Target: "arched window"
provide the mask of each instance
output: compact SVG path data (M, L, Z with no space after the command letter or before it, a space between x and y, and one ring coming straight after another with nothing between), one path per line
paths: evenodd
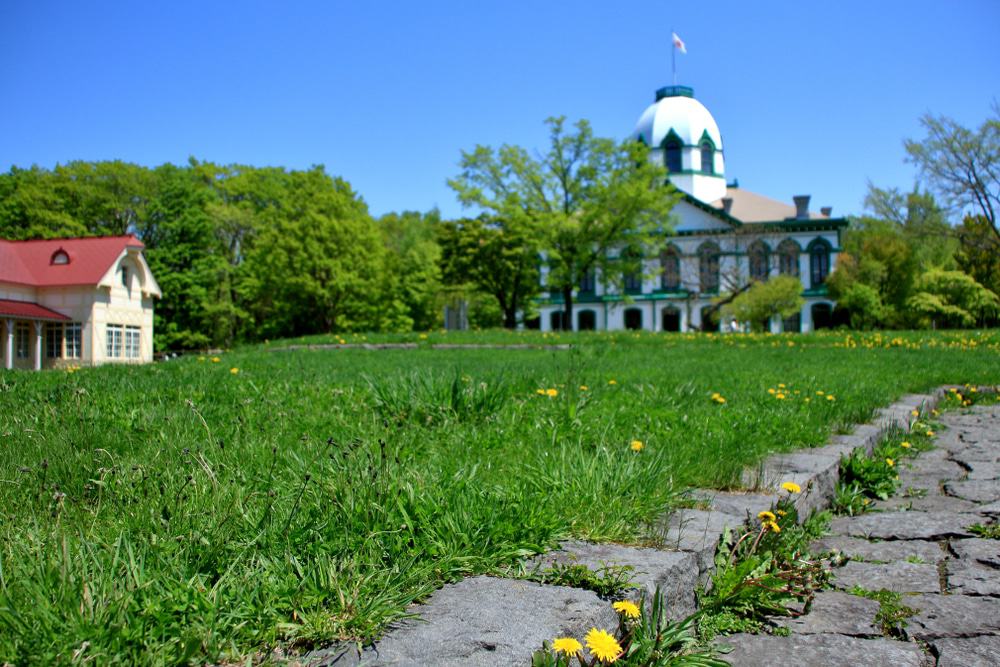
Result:
M629 294L637 294L642 293L643 287L642 271L641 268L642 256L637 252L631 250L627 250L622 254L622 258L626 263L634 265L626 270L623 274L623 283L624 291ZM638 262L638 267L633 266Z
M786 239L778 246L779 266L779 274L799 277L799 257L800 249L797 243L791 239Z
M701 143L701 172L704 174L714 174L714 156L715 150L713 145L710 141L706 140Z
M68 253L61 248L60 248L53 253L50 262L54 265L65 265L70 263L70 259Z
M596 313L592 310L587 309L579 311L577 316L578 320L577 327L577 331L588 331L596 329Z
M699 277L700 291L703 293L713 293L718 292L720 284L719 269L719 263L720 251L717 244L710 242L706 242L701 245L698 250L699 260Z
M680 254L676 247L672 245L666 248L661 254L661 289L671 291L675 291L680 289L681 282L680 269Z
M813 323L813 329L816 330L831 328L833 325L832 308L830 304L826 303L816 303L811 307L811 312Z
M564 329L564 311L558 310L550 313L550 329L553 331L560 331Z
M818 238L809 244L810 264L811 287L816 288L820 286L825 282L830 270L830 244L824 239Z
M682 142L674 135L670 135L664 143L664 151L665 165L669 173L679 173L682 169Z
M624 313L624 325L627 330L637 330L642 329L642 310L639 308L627 308Z
M662 309L661 314L661 327L662 331L673 332L679 332L681 323L681 312L675 307L669 306Z
M748 249L749 273L751 280L763 282L767 280L769 273L769 257L770 251L766 243L758 239L750 245Z

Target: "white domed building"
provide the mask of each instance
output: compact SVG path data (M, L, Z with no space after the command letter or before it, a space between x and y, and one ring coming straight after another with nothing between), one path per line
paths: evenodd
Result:
M719 321L719 295L736 293L756 281L782 274L797 276L803 284L804 306L796 316L770 322L771 332L806 332L833 325L833 303L827 294L826 279L834 267L847 219L832 217L830 207L809 211L810 195L797 196L788 204L740 188L737 182L726 183L723 137L710 111L696 99L690 86L669 86L657 90L655 100L640 117L632 136L650 147L650 159L666 165L669 180L684 196L673 208L671 231L667 236L665 248L658 257L646 257L643 274L624 277L624 292L603 284L599 276L589 276L575 293L572 329L577 330L730 331L742 328L741 323ZM557 294L539 302L540 327L547 331L571 328L563 324L563 303Z

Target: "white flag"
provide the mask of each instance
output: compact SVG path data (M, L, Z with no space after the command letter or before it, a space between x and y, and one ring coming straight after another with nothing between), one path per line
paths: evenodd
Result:
M681 39L676 33L672 33L673 45L678 50L683 54L687 53L685 44Z

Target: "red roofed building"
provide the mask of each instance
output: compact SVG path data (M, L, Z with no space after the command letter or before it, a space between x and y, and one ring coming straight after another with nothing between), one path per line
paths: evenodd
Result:
M122 362L148 362L153 358L153 299L162 295L142 254L144 246L134 235L123 236L25 241L0 241L0 360L4 368L42 368Z

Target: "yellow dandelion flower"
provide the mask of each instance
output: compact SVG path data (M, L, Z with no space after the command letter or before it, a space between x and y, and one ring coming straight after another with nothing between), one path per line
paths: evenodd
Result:
M772 395L774 395L776 392L777 391L773 388L768 388L767 392Z
M771 531L775 533L780 533L781 529L779 525L774 521L768 521L763 524L766 529Z
M920 414L918 410L915 409L911 411L911 415L914 417L919 417L919 413Z
M204 362L206 358L204 356L200 356L196 359L200 362Z
M776 394L775 398L779 400L784 400L786 397L786 395L782 393L777 393L779 394Z
M582 391L588 391L589 389L590 388L586 385L580 385L579 388Z
M958 389L954 387L952 387L951 389L950 387L950 392L953 393L957 393L958 391Z
M561 638L558 638L553 641L552 648L556 653L561 652L567 655L575 655L583 649L582 644L574 638L568 637Z
M617 383L617 381L613 379L612 379L608 381L609 386L610 385L616 385Z
M615 662L622 652L622 648L616 639L612 635L605 631L592 628L585 637L586 644L592 655L603 663L611 663Z
M641 451L644 447L644 443L639 440L632 440L630 444L630 449L635 452Z
M774 513L765 510L758 513L758 518L765 522L770 521L775 521L776 517Z
M978 391L976 387L970 387L969 389L969 393L977 393L977 391Z
M723 396L719 396L714 399L717 403L721 404L725 404L726 400Z
M817 390L815 393L817 394L815 395L820 395L820 396L824 395L825 392L821 390Z
M636 619L640 617L640 610L637 605L630 601L625 600L612 603L613 609L618 612L629 618Z
M240 372L238 368L234 367L230 369L230 373L234 375L238 374Z
M786 388L786 386L784 383L780 383L779 382L778 387L782 389Z
M221 358L217 356L215 356L211 358L211 361L214 363L219 363L221 360Z
M787 512L783 510L779 509L777 509L776 512L779 516L783 517L787 515Z
M895 463L893 459L891 458L886 458L885 461L887 465L891 467L894 466Z
M836 401L835 396L831 395L827 395L826 398L829 401Z
M810 397L806 397L804 400L804 402L808 403L811 402L811 398Z
M801 488L798 484L789 481L781 484L781 488L791 493L801 493Z
M927 432L926 430L926 436L929 437L933 437L935 434L936 433L932 430L928 430Z
M907 449L911 448L911 443L910 443L906 441L900 443L900 446L905 449Z
M545 394L549 397L556 397L559 393L557 389L553 388L548 388L550 389L545 390Z
M545 395L547 390L540 388L538 389L536 389L536 394L541 395Z

